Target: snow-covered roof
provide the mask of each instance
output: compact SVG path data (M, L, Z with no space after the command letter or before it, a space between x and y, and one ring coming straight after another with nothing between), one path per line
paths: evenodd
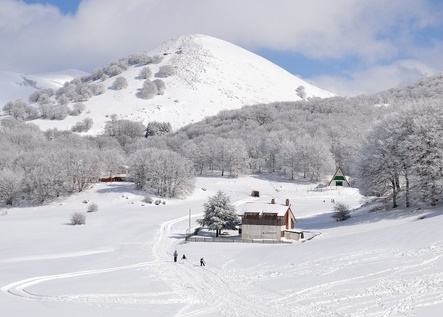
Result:
M260 214L267 213L275 213L279 216L284 216L286 213L289 207L283 204L262 203L260 202L247 202L243 207L239 213L239 215L243 215L245 213L256 213Z

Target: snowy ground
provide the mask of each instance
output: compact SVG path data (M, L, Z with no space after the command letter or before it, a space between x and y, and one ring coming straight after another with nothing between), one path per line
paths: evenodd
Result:
M9 209L7 215L0 217L0 304L2 316L184 316L439 316L443 306L443 216L441 210L400 211L379 213L354 212L351 219L340 224L331 219L332 199L357 207L366 201L353 188L316 192L313 185L250 177L227 179L206 177L198 179L195 194L186 200L167 200L165 205L150 205L142 203L143 193L134 191L132 185L124 183L100 184L74 197L42 207ZM279 245L199 242L184 243L184 236L188 230L190 209L193 227L203 210L203 203L219 189L229 194L233 203L240 208L244 202L258 200L249 196L252 189L260 190L260 200L267 201L274 197L279 203L289 198L300 229L321 233L312 240ZM74 211L87 211L86 199L99 205L99 211L87 214L86 226L68 225ZM189 259L173 263L172 254L175 249ZM200 268L198 261L203 255L208 265Z

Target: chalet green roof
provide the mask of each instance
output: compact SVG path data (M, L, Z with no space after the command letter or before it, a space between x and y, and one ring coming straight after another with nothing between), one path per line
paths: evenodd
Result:
M344 176L336 175L334 178L334 180L345 180L345 177Z

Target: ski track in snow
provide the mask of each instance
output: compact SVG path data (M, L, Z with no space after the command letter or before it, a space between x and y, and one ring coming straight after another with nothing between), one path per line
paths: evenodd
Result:
M53 301L94 303L100 305L133 304L179 304L181 308L176 313L175 317L208 316L283 316L287 315L320 316L415 316L413 308L443 303L443 273L433 273L431 268L442 264L443 248L443 240L435 243L427 248L407 250L369 250L318 258L314 261L281 265L265 263L242 269L228 269L226 264L222 270L211 267L201 267L187 260L173 263L171 254L178 244L183 241L180 237L188 220L188 215L179 218L163 223L157 233L152 250L156 260L122 266L29 278L5 285L0 289L4 292L27 299ZM163 292L112 294L42 295L26 291L30 286L54 280L133 269L149 271L163 281L172 290ZM275 291L268 288L274 278L292 279L294 288ZM304 284L297 281L304 277L313 277L325 282ZM364 274L359 273L358 266L369 266L374 268L372 272L361 270ZM79 256L91 254L93 251L65 255L63 256ZM44 255L44 259L57 258L64 255ZM39 259L36 257L31 259L23 258L24 261ZM247 200L235 202L238 206ZM174 231L174 226L181 227Z

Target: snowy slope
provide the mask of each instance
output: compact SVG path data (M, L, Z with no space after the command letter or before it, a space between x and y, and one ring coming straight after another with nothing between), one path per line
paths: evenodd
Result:
M173 39L164 43L148 53L152 56L161 55L165 59L159 64L149 64L154 76L163 65L173 65L177 71L177 75L162 79L167 85L165 93L148 100L141 99L138 95L145 79L139 78L140 66L131 66L120 75L126 78L129 87L118 91L109 89L102 95L96 96L85 102L86 112L79 117L69 117L61 122L39 120L33 121L44 129L56 127L64 129L87 117L93 118L94 125L89 134L101 133L105 123L112 114L117 114L118 118L139 121L145 124L151 121L171 122L173 129L201 120L205 117L217 114L220 110L240 108L245 105L278 101L289 101L300 100L295 90L302 84L305 88L307 97L328 97L333 95L300 79L267 60L237 46L219 39L203 35L190 35ZM111 87L116 77L112 77L102 82L107 88Z
M55 90L63 86L66 81L70 81L75 78L86 75L87 73L76 70L66 70L64 71L47 73L30 75L26 75L18 73L0 71L0 106L2 107L9 101L14 101L21 98L23 101L28 102L28 98L31 93L39 89L44 89L51 88Z
M61 316L128 316L175 317L230 316L254 317L269 316L305 316L310 317L343 316L365 317L372 316L409 316L438 317L443 307L443 218L440 206L433 210L400 210L380 212L355 211L347 222L337 223L330 217L333 205L331 199L357 207L366 201L354 188L347 188L313 191L314 185L261 177L248 176L236 179L207 177L197 177L196 192L185 200L167 200L165 205L147 205L142 202L145 192L134 191L132 183L101 183L64 201L38 207L9 209L7 215L0 217L0 306L3 315L44 317ZM192 228L198 227L194 220L202 216L203 205L218 189L227 193L238 209L247 202L267 202L274 197L278 202L288 198L297 219L297 228L321 234L309 241L275 245L268 244L183 242L188 229L190 211ZM67 224L73 212L86 211L87 205L82 203L86 199L99 205L99 211L87 214L86 226L72 226ZM172 255L175 249L187 255L188 260L173 264ZM251 189L260 189L261 198L250 196ZM205 258L207 267L199 267L200 256Z

